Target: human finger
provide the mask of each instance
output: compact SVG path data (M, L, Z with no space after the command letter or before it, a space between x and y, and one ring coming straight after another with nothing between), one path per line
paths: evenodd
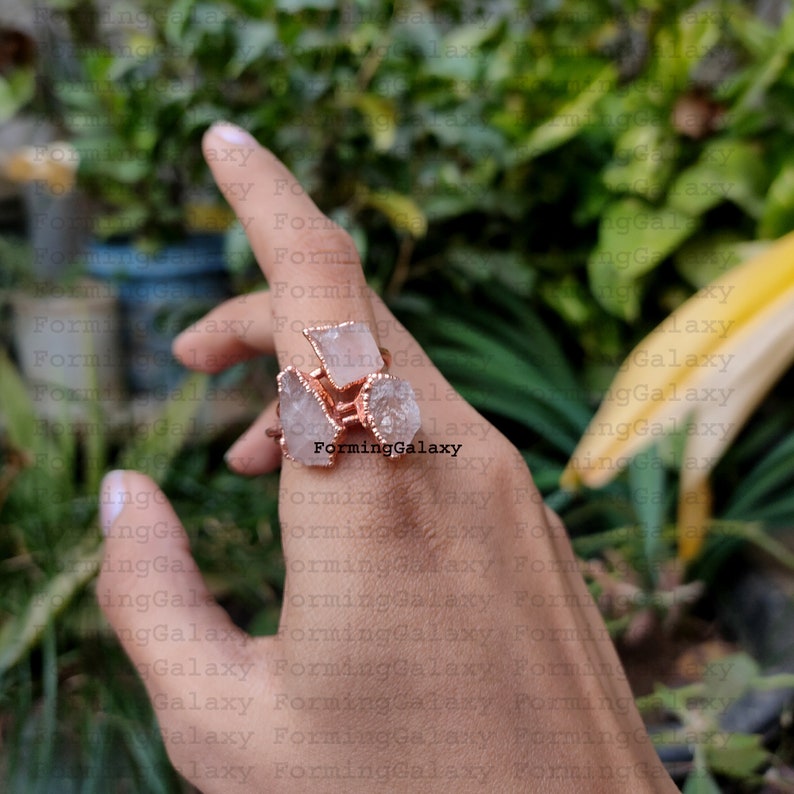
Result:
M233 125L223 123L213 125L204 136L204 154L215 179L246 231L250 244L270 287L274 339L281 366L291 364L302 370L312 369L317 362L301 332L306 327L351 321L364 322L375 333L369 293L355 246L350 236L321 212L286 167L269 151L257 143L247 132Z
M229 299L216 307L177 336L172 345L173 354L183 365L191 369L211 373L220 372L236 364L264 354L274 355L275 351L271 319L271 302L269 292L260 291Z
M151 694L166 691L173 681L166 671L159 675L155 660L166 659L168 669L179 663L186 669L195 659L202 666L210 662L219 664L242 651L251 639L234 625L228 615L213 599L191 554L186 533L166 497L151 479L135 471L113 471L105 477L100 494L100 508L105 541L104 559L96 587L99 604L132 662L141 673Z
M272 401L245 432L237 439L224 456L228 466L237 473L252 476L263 474L277 469L280 464L282 456L280 448L273 438L267 436L267 430L278 425L278 401Z

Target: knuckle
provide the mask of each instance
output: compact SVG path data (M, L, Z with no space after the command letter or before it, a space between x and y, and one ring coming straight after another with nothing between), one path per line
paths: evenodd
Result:
M343 229L329 220L322 228L306 228L296 233L295 242L296 247L307 254L311 263L322 267L338 265L359 265L359 255L352 237Z
M365 520L373 527L383 526L389 528L388 536L399 543L408 542L412 548L418 540L421 546L427 543L432 548L436 546L439 540L437 511L433 505L433 494L439 485L431 472L417 467L406 466L402 469L385 475L378 481L378 491L385 497L371 508Z

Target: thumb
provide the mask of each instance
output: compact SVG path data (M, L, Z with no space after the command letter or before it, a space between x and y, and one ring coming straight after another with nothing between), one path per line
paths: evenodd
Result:
M212 598L191 555L188 538L179 520L164 494L150 478L134 471L112 471L103 480L100 497L101 525L106 536L104 558L97 584L97 596L101 607L126 651L150 690L161 691L166 687L157 685L158 676L163 684L176 669L205 669L207 664L228 662L250 638L233 624L227 614Z

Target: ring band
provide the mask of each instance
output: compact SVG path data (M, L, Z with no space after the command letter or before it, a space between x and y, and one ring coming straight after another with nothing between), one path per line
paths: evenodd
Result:
M410 444L421 424L419 408L410 383L386 372L392 360L389 351L379 348L366 323L352 322L307 328L302 331L320 360L322 366L306 374L291 365L282 370L277 377L279 398L278 411L280 426L267 429L267 435L277 440L285 457L308 466L331 467L335 464L338 444L349 428L364 427L387 451L390 458L401 457L394 450Z

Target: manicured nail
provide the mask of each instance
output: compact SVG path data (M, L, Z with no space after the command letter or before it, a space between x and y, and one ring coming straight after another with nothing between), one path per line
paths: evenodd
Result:
M212 134L216 135L226 142L235 145L249 147L253 147L258 145L255 139L247 131L236 125L225 121L221 121L213 124L210 130Z
M130 500L126 487L126 479L124 470L115 470L108 473L103 479L100 490L100 517L103 534L107 536L115 520L123 508Z

